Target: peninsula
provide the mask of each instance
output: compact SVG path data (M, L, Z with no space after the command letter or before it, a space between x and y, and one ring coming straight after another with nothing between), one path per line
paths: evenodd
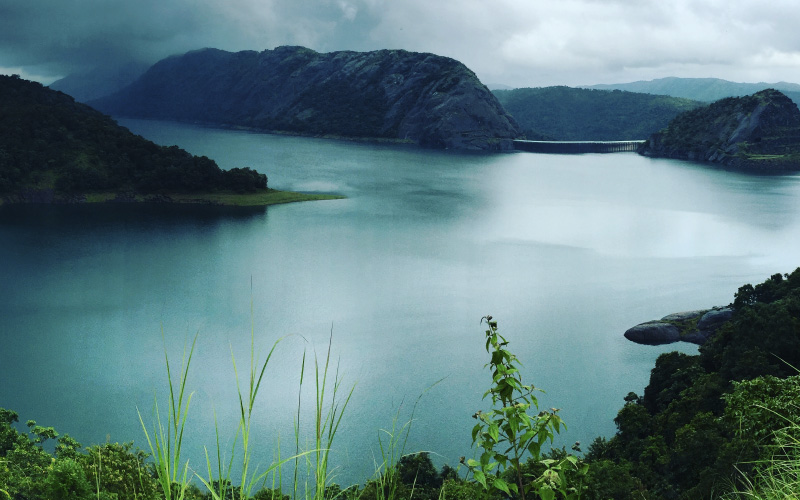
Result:
M296 201L339 198L335 196L286 192L268 189L266 175L247 167L222 170L212 159L192 155L176 146L159 146L121 127L112 119L62 93L16 76L0 76L0 140L0 203L68 203L122 201L170 202L239 205L266 205Z

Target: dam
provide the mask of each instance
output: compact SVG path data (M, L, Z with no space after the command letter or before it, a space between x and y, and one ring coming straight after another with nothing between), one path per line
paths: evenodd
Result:
M565 154L600 153L631 152L635 152L646 140L610 141L544 141L514 140L514 149L517 150L538 153Z

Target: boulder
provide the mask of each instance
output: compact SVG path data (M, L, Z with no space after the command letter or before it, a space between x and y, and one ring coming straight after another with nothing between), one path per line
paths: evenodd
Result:
M624 335L628 340L645 345L657 345L668 344L680 341L701 345L714 335L721 326L732 318L734 310L730 307L716 307L709 309L687 311L669 314L660 320L642 323L627 330Z
M680 340L680 331L678 327L670 323L657 321L655 322L642 323L627 330L624 335L627 339L640 344L651 345L658 345L674 343Z

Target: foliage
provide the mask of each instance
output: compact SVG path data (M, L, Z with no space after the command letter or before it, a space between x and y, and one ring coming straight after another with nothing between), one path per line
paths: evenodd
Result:
M0 497L18 500L54 500L63 499L86 500L93 498L114 500L157 499L157 485L151 465L146 462L147 456L142 450L134 449L132 443L123 444L113 443L91 447L82 453L80 444L66 434L60 435L51 427L38 426L33 420L27 421L28 433L19 432L13 425L18 422L18 413L0 408ZM55 446L47 442L56 439ZM53 449L53 453L46 451L45 447Z
M159 484L157 480L153 464L147 460L148 456L144 451L133 448L133 442L123 443L107 443L103 445L94 445L86 449L86 454L80 455L79 460L90 483L99 486L100 491L114 496L119 500L136 500L140 498L155 498L159 490Z
M800 395L795 367L800 365L800 268L789 274L774 274L762 284L741 286L735 295L733 317L693 356L672 352L658 357L643 398L631 393L615 419L619 431L611 439L595 441L586 457L592 468L601 467L622 481L634 484L642 497L655 499L706 498L756 476L757 465L775 454L775 432L800 416L797 402ZM614 483L590 472L587 477L588 496L614 488Z
M555 498L557 494L564 498L580 498L580 490L567 480L566 471L580 467L575 457L567 455L559 459L548 458L543 453L542 446L551 441L564 425L556 410L540 412L533 416L527 414L530 409L538 410L538 401L534 393L537 389L522 383L516 356L506 349L508 342L498 331L497 322L489 315L481 319L490 327L486 331L486 349L492 358L488 364L492 377L492 385L483 397L491 396L492 409L486 412L476 412L475 417L478 421L472 432L473 445L482 450L479 460L471 459L466 463L475 479L487 490L517 495L523 500L530 491L544 500ZM523 458L527 454L531 463L536 466L543 465L543 470L532 473L523 471ZM581 473L585 473L585 467L580 466Z
M51 500L88 500L92 491L91 486L85 475L84 471L80 465L73 459L68 458L53 462L44 480L44 491L45 497Z

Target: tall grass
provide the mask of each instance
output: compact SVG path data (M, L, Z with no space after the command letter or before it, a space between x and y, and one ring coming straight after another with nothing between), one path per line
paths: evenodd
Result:
M729 499L778 500L787 500L800 498L800 423L793 423L792 425L776 433L776 443L772 456L767 460L758 462L752 479L745 478L745 487L725 497Z
M169 357L165 346L164 354L168 381L169 393L167 420L166 426L161 419L157 397L154 397L154 423L152 432L149 432L141 413L137 410L151 453L155 460L158 481L167 500L177 499L182 500L191 478L189 474L189 462L181 463L181 450L186 420L189 406L193 393L186 395L186 379L197 339L195 334L188 356L184 347L181 372L176 393L170 368ZM177 484L177 488L172 487Z
M315 350L314 354L315 394L314 423L314 442L310 457L306 458L307 476L309 482L309 476L313 477L313 495L306 486L304 495L306 499L323 500L326 488L331 484L335 475L330 468L330 453L345 410L352 396L355 386L351 386L345 395L340 397L342 380L340 375L338 362L331 382L329 378L329 371L331 367L331 351L333 336L333 329L331 329L324 365L320 366L320 362ZM298 404L295 425L295 434L296 456L300 454L300 435L301 395L304 378L306 354L304 353L301 365L300 389L298 393ZM294 498L298 498L298 474L299 464L295 458L294 493ZM334 386L329 386L330 381Z
M179 381L174 383L168 354L165 346L165 360L169 389L168 410L165 423L162 417L157 396L154 401L154 422L150 431L139 411L139 418L155 463L158 480L166 500L183 500L189 484L195 477L204 485L214 500L225 500L232 497L245 499L251 497L255 490L266 485L271 476L272 489L283 489L283 466L293 461L295 466L292 481L293 498L298 499L302 495L307 500L323 500L326 488L331 482L330 454L334 439L356 385L344 392L338 362L332 375L332 329L323 363L314 352L314 380L315 398L313 439L309 440L310 449L301 449L303 438L300 428L302 394L306 369L306 353L303 353L295 428L295 454L282 459L279 440L276 460L263 471L253 464L253 423L257 397L264 382L268 365L283 337L275 341L262 362L256 352L251 300L251 321L249 369L240 376L239 365L231 347L231 356L238 399L238 425L229 453L223 453L219 425L215 412L215 450L205 447L206 472L200 475L190 467L188 460L182 462L181 453L186 421L193 393L187 393L187 379L198 336L196 334L189 350L184 349ZM241 467L237 486L231 481L235 463ZM306 466L305 478L297 477L302 463ZM301 482L306 484L300 492Z

